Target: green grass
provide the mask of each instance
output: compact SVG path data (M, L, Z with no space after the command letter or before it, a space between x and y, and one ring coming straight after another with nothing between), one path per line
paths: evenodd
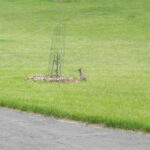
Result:
M53 2L49 0L0 0L0 106L8 107L50 115L93 123L101 123L107 126L150 132L150 41L150 0L79 0L60 2ZM66 24L67 28L66 39L67 42L65 58L64 75L78 77L77 69L81 67L84 69L85 73L88 78L87 82L76 84L67 84L32 82L27 82L25 79L30 76L37 74L46 74L48 66L48 58L52 33L54 26L62 22Z

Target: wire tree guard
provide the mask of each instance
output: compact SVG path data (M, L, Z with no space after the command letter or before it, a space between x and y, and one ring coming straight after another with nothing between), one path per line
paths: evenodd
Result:
M64 63L65 47L65 29L64 25L59 25L54 28L51 42L50 55L49 60L48 71L48 75L35 75L26 79L29 81L39 81L56 82L75 83L77 83L80 81L72 77L66 77L62 76L63 67Z
M53 34L52 38L50 51L49 64L49 76L54 77L60 77L62 74L63 66L64 62L65 46L65 29L64 25L60 25L56 26L53 32Z

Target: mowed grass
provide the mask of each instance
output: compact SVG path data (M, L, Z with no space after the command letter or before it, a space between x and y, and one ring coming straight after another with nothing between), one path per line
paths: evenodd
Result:
M0 106L8 107L50 115L57 117L62 117L92 123L102 124L108 126L127 129L138 130L150 132L150 41L150 0L79 0L60 2L53 2L50 0L0 0ZM82 82L78 84L74 84L30 82L25 81L27 77L37 74L47 74L48 70L48 61L50 50L50 43L52 36L52 31L57 24L66 24L66 45L64 71L64 76L73 76L79 79L77 69L82 67L88 79L87 82Z

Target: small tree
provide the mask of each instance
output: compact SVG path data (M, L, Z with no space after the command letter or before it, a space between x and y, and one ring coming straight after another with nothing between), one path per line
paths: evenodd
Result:
M59 25L57 26L56 26L53 32L53 34L51 44L50 54L49 63L49 75L52 77L60 77L62 73L62 71L64 60L65 43L65 32L64 27L63 25Z

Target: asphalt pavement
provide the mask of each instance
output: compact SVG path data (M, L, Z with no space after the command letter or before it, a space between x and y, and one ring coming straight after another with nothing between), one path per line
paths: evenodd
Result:
M150 134L136 133L136 132L114 129L112 129L83 124L78 122L74 122L63 120L58 120L53 118L35 114L23 112L5 108L0 108L0 150L150 150Z

